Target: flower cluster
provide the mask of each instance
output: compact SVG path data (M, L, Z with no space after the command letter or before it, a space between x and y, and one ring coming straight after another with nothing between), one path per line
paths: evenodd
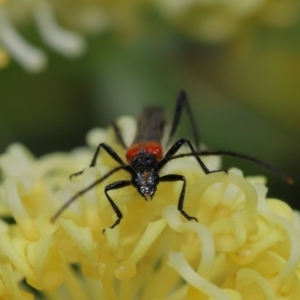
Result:
M126 36L132 36L141 28L143 23L148 21L145 11L156 11L158 17L180 29L184 32L204 41L219 43L229 39L253 24L263 24L274 27L287 27L293 25L299 18L299 0L251 0L245 1L231 0L226 1L214 0L204 1L194 0L190 1L184 0L173 1L169 0L159 0L144 2L132 1L94 1L34 0L28 1L11 0L7 1L0 1L0 38L0 44L9 54L15 60L27 70L31 72L37 72L43 70L48 62L45 52L39 48L34 46L22 37L18 29L31 21L35 24L42 40L46 43L48 47L65 56L73 58L82 54L86 48L84 34L97 34L107 30L112 30ZM0 66L5 64L8 60L4 50L0 50ZM81 35L66 28L81 32Z
M53 224L49 221L58 209L75 194L111 170L116 164L107 154L101 153L96 167L87 169L69 182L68 175L87 166L96 145L104 141L109 144L122 156L126 152L117 144L112 128L105 129L94 129L88 135L88 147L77 149L70 153L53 153L37 159L32 156L25 147L19 144L11 145L0 158L0 165L3 179L0 190L0 299L7 299L114 299L220 299L229 300L252 299L300 299L299 270L300 254L300 216L281 200L266 198L266 188L262 177L244 178L240 170L232 169L226 174L218 172L205 175L191 156L172 161L162 170L162 174L176 173L186 176L187 186L184 207L189 214L198 218L199 222L187 221L179 212L176 207L182 183L160 183L152 201L145 201L133 187L111 191L111 196L122 212L124 217L119 225L110 229L116 217L104 194L104 185L122 179L128 179L128 174L122 171L115 173L96 187L85 193L69 206ZM135 129L135 121L129 118L120 118L118 122L127 145L131 143ZM209 168L220 168L218 157L203 159Z
M178 27L196 37L206 41L217 43L228 39L236 35L239 31L243 31L256 23L264 24L271 27L278 28L284 28L293 25L299 18L299 2L296 0L281 0L277 1L269 0L252 0L246 1L232 0L228 1L212 0L192 0L188 1L184 0L177 1L167 0L155 0L158 6L165 17Z
M67 57L74 58L78 57L84 52L86 45L84 38L78 34L63 28L56 22L54 7L51 2L46 0L32 1L27 1L9 0L0 9L0 45L24 68L30 72L38 72L44 69L47 63L47 57L44 51L39 48L32 45L21 36L18 31L16 25L22 25L32 19L36 25L41 37L46 44L55 51Z

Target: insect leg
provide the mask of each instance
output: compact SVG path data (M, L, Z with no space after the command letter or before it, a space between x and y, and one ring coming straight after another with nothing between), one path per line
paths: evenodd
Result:
M53 223L67 207L79 197L94 187L102 182L110 176L116 172L122 169L126 170L126 168L122 166L120 166L112 170L105 175L88 186L77 193L62 206L56 213L52 216L51 221Z
M129 186L132 184L131 181L127 180L121 180L108 185L105 188L105 194L109 202L116 214L118 219L115 222L110 228L113 228L120 223L120 222L123 217L123 216L117 205L116 205L112 199L108 194L108 191L125 187Z
M175 174L170 174L168 175L163 176L160 178L160 182L167 182L182 181L183 183L183 185L178 202L178 209L183 216L187 219L190 220L194 220L198 223L198 219L189 215L185 212L183 208L184 202L185 193L186 185L186 179L184 176Z
M198 132L195 120L188 102L187 96L185 91L180 91L179 95L178 97L173 120L171 130L169 137L168 142L169 143L173 136L177 128L180 121L181 116L183 108L184 105L186 109L189 116L189 118L195 143L197 151L198 149L199 151L200 141L199 136L199 132Z
M168 161L172 159L172 158L182 146L186 143L187 143L192 153L191 152L191 157L195 151L192 145L188 139L183 138L179 140L168 150L163 159L159 162L157 167L156 170L158 171L163 168ZM203 162L200 157L195 155L195 158L205 174L208 174L212 172L207 168Z
M126 165L125 164L123 161L115 151L109 146L105 143L100 143L97 148L95 152L89 167L94 167L96 164L100 149L103 148L116 162L122 166ZM75 176L81 175L84 171L86 169L84 169L80 171L72 174L70 175L70 179Z

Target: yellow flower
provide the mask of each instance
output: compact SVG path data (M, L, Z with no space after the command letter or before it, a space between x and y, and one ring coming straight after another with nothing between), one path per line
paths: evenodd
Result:
M229 39L248 28L253 28L250 24L256 22L277 28L287 27L295 24L299 17L299 1L295 0L245 0L247 1L231 0L226 1L210 0L206 1L198 0L180 0L176 1L168 0L154 0L163 15L178 27L197 38L210 42L221 42Z
M116 217L104 194L104 187L111 182L128 178L128 174L120 170L95 188L91 189L70 205L53 224L49 220L61 206L75 194L108 172L116 164L106 153L101 153L96 168L87 168L82 175L69 181L68 176L88 165L96 145L104 141L113 147L124 158L126 152L116 143L112 129L93 129L87 136L89 147L79 148L70 153L54 153L36 159L20 144L11 145L0 158L3 181L0 192L0 213L2 217L0 224L0 299L33 299L34 289L38 291L35 299L146 299L220 299L229 300L252 299L300 299L299 275L300 247L300 216L281 200L265 198L267 190L262 177L245 178L239 169L231 169L227 175L222 172L205 175L192 157L174 160L162 170L162 174L178 173L186 176L187 186L184 207L189 214L198 218L199 222L187 221L179 212L176 207L181 187L180 183L160 183L152 201L145 201L133 187L112 191L111 195L122 212L124 217L119 225L110 229ZM121 117L118 122L127 145L131 143L135 129L135 120ZM204 158L207 167L219 169L219 158Z

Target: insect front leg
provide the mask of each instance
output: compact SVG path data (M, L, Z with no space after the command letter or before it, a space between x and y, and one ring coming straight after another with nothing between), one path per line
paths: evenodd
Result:
M171 174L167 175L160 177L160 182L167 182L182 181L183 183L182 189L179 197L178 204L178 209L183 216L187 219L190 220L196 220L194 221L198 222L198 219L195 217L191 216L185 212L183 208L184 204L185 193L186 185L186 179L184 176L175 174Z
M159 162L157 169L157 171L161 170L169 160L173 159L172 158L185 143L188 144L189 147L192 153L195 153L195 150L192 145L188 139L183 138L179 140L168 150L163 159ZM205 174L208 174L212 172L207 168L199 156L195 156L195 158Z
M120 222L123 217L123 216L119 208L118 207L109 195L108 192L111 190L113 190L129 186L132 184L131 181L127 180L121 180L108 185L105 188L105 194L111 206L115 212L117 216L117 220L115 222L110 228L113 228L120 223Z
M217 170L211 171L206 167L204 163L195 151L195 150L192 145L188 139L183 138L179 140L169 149L169 150L164 157L159 163L156 170L158 171L162 169L170 160L174 159L174 156L177 152L185 143L188 144L189 148L190 148L191 152L188 156L194 156L200 166L206 175L207 174L218 172L223 172L227 173L227 171L222 169L223 170ZM178 158L183 156L185 155L181 156L179 153Z
M94 167L96 164L99 153L101 148L107 152L112 158L114 160L120 165L122 166L126 165L116 152L109 146L105 143L100 143L97 148L94 154L91 162L89 166L90 167ZM70 175L70 179L72 179L72 177L80 175L84 172L85 169L84 169L80 171L72 174Z

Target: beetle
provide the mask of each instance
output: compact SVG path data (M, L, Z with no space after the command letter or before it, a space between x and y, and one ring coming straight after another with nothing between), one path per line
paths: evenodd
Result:
M123 217L122 213L114 201L109 194L110 191L123 188L131 185L136 188L138 192L146 201L150 200L154 197L158 184L165 182L182 182L182 186L177 205L179 212L188 220L198 221L196 217L192 216L185 212L184 207L184 202L186 186L186 180L185 176L178 174L171 174L160 176L159 174L166 164L172 160L189 156L193 156L205 174L217 172L228 172L225 170L216 170L210 171L202 161L201 156L218 155L227 155L236 157L251 161L268 169L290 183L292 183L292 179L287 175L275 167L253 157L246 155L224 150L212 151L199 151L199 135L194 117L191 110L185 91L181 91L178 97L172 124L168 139L168 145L176 131L182 114L183 108L187 109L194 139L195 148L188 138L181 138L174 143L164 155L161 143L166 123L163 108L159 107L145 107L142 112L138 120L136 136L131 146L127 148L122 136L119 128L115 122L111 123L119 144L128 151L126 153L127 164L107 143L100 143L97 147L89 167L95 167L101 149L109 154L110 157L117 162L119 166L108 172L108 173L77 193L62 206L51 219L52 223L63 212L68 205L86 192L102 182L113 174L121 170L128 172L131 176L131 180L119 180L105 186L104 191L106 197L117 216L117 220L109 228L113 228L119 224ZM188 145L190 152L188 153L176 154L183 145ZM71 175L70 178L80 175L85 171L82 170Z

